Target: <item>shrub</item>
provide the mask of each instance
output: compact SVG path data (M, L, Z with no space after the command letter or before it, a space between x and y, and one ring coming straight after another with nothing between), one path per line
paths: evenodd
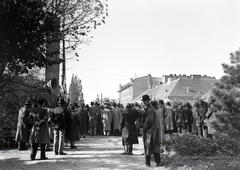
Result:
M212 138L214 139L200 137L196 135L192 134L172 134L171 136L170 134L170 139L169 143L164 144L166 149L167 153L174 152L178 155L186 156L190 156L199 155L204 156L223 155L231 155L238 154L240 150L239 143L239 142L234 139L224 136L217 134Z

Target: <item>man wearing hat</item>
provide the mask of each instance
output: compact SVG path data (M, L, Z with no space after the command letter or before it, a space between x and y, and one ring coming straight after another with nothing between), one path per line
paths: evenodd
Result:
M143 141L145 153L145 165L150 167L151 154L152 155L153 153L156 164L156 166L161 166L160 153L159 147L160 148L159 142L160 144L159 137L158 129L157 125L156 114L154 107L151 105L150 100L151 100L148 95L143 95L142 98L142 100L145 106L146 106L144 115L143 116Z
M65 130L67 127L67 116L68 112L66 107L65 106L65 102L63 98L60 98L58 102L59 106L53 109L52 120L54 132L53 150L55 153L55 155L65 155L67 154L63 152L64 144L65 134Z
M15 139L18 143L18 150L27 150L26 143L30 142L29 141L29 126L30 126L27 118L28 118L31 108L32 103L31 102L30 100L26 100L26 101L24 105L19 111L17 127L17 130Z

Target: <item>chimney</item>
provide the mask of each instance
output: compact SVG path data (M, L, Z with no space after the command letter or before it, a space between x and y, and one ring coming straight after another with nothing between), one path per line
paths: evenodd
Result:
M168 82L166 83L170 84L172 79L170 76L168 79Z
M152 78L151 74L148 74L148 88L151 89L153 84L152 83Z

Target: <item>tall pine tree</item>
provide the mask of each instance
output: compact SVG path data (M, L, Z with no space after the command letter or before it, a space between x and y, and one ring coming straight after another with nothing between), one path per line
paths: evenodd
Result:
M212 98L216 99L215 105L219 110L221 109L233 114L238 113L240 104L240 52L239 50L234 53L230 53L230 64L223 63L222 65L225 75L223 75L220 79L220 81L216 83L216 87L217 88L213 89L212 95L213 94Z
M72 76L71 83L69 89L68 96L69 94L70 103L78 103L76 104L81 105L84 101L83 97L82 88L81 79L77 77L77 76L73 74Z
M230 64L222 64L223 69L225 74L223 75L218 83L216 83L216 87L213 89L211 99L215 100L214 106L219 110L215 114L216 119L212 122L213 125L217 132L221 134L229 137L232 139L240 140L238 138L240 134L240 126L239 122L240 116L239 112L240 100L240 50L230 54Z

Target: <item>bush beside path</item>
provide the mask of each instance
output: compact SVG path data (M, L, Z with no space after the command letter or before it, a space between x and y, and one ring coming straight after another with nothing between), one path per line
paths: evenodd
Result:
M134 155L121 155L123 148L121 140L121 137L112 136L108 137L104 136L87 136L86 138L82 138L76 142L77 149L71 149L69 144L66 146L64 151L68 155L56 155L52 152L46 152L46 156L50 159L46 160L39 160L40 156L40 151L39 149L35 160L30 160L30 148L25 151L19 151L16 149L8 149L0 150L0 170L108 170L112 169L117 170L143 170L147 169L166 170L222 170L231 169L236 170L240 169L240 157L236 156L202 156L198 155L190 156L182 156L176 155L171 157L165 153L161 154L161 158L165 166L161 167L156 167L152 155L151 168L145 166L144 161L142 138L139 136L139 144L133 145L133 151Z

